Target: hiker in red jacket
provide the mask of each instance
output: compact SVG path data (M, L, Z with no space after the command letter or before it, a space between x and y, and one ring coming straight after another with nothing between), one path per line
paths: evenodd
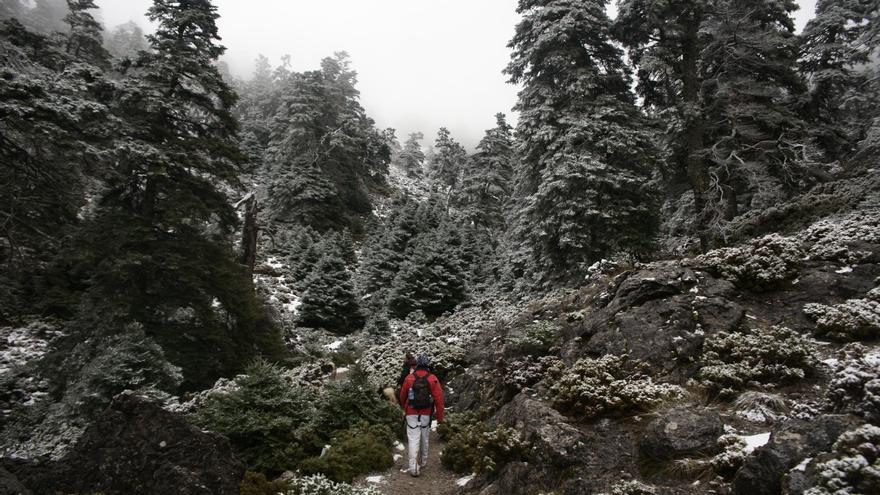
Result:
M420 469L426 467L428 458L429 439L432 417L441 423L444 418L444 398L441 384L435 375L430 372L430 359L424 355L419 355L416 361L416 370L404 380L400 393L400 401L405 410L407 428L409 472L412 476L419 477Z

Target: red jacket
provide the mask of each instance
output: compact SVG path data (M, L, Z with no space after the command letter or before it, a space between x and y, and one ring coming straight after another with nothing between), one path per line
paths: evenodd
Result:
M407 376L403 383L400 393L400 401L404 407L406 415L432 415L432 409L415 409L410 407L407 403L409 390L414 383L417 376L423 376L427 375L434 403L434 408L433 412L435 419L439 422L444 421L444 397L442 387L438 378L425 369L417 369L416 371Z

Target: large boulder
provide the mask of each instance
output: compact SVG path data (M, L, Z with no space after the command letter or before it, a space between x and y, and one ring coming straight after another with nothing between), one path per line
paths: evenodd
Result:
M733 479L732 490L733 495L776 495L781 493L783 476L789 471L807 458L830 449L840 434L858 424L858 420L852 416L842 415L824 415L810 421L792 420L773 433L769 442L755 451L754 455L748 457Z
M530 443L541 462L557 467L566 467L583 461L584 450L585 446L582 433L576 428L568 423L561 414L536 398L530 396L528 390L517 395L514 399L499 410L492 420L496 423L516 429L522 436L524 441Z
M57 462L5 462L5 467L12 470L25 486L37 493L96 493L128 495L166 493L189 495L237 495L245 467L234 455L227 439L220 435L203 431L187 423L182 416L167 411L148 399L134 395L122 394L87 428L73 450Z
M723 434L723 424L719 415L716 411L704 408L682 407L676 407L662 412L647 428L639 442L639 453L641 458L654 462L663 462L680 458L691 455L708 453L717 446L717 438Z

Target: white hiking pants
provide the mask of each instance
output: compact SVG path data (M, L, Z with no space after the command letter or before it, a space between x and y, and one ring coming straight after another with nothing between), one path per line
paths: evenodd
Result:
M427 464L431 421L431 415L407 415L406 419L408 446L409 473L418 475L419 469Z

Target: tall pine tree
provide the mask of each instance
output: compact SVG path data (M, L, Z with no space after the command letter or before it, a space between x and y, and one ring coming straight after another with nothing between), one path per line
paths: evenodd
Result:
M642 252L649 249L656 229L656 213L649 187L656 153L629 91L630 78L620 52L610 39L611 23L605 11L606 1L520 0L517 11L524 15L509 46L513 49L512 61L506 70L512 82L524 85L516 108L521 113L517 133L521 143L521 160L516 180L517 220L513 236L526 242L538 273L554 278L574 277L588 264L619 250Z

